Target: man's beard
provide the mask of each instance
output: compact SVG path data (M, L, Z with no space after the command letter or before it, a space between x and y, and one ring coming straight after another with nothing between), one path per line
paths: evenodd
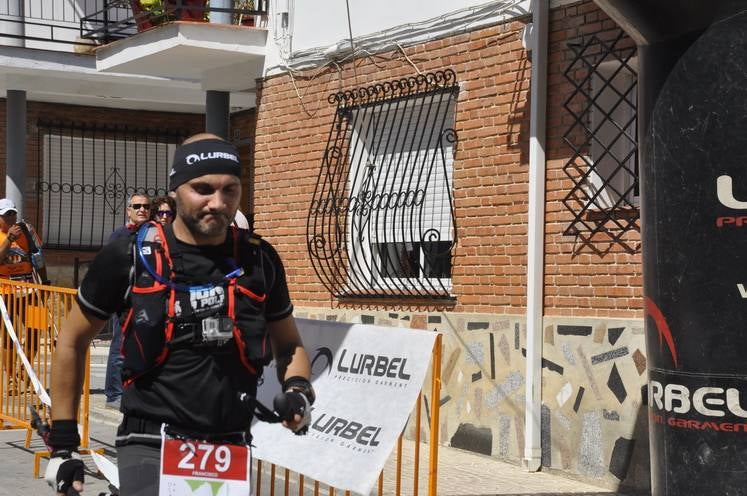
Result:
M183 222L192 233L207 237L213 237L225 232L231 221L226 215L217 213L213 213L195 216L181 216ZM206 215L211 215L214 220L208 224L200 222Z

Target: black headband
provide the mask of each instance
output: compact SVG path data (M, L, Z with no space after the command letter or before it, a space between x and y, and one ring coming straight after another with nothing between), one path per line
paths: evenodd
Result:
M237 150L232 144L218 139L205 139L182 145L176 149L173 160L172 167L169 174L169 190L173 191L182 184L195 178L209 174L229 174L240 177L241 171Z

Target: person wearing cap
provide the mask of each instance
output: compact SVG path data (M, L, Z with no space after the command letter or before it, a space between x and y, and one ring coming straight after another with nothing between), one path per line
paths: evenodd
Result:
M241 189L239 156L234 146L210 134L200 134L187 139L175 152L169 176L169 190L176 203L176 217L170 226L150 221L131 236L106 245L94 259L80 287L70 315L60 330L52 363L52 423L48 441L53 451L44 477L62 495L70 488L83 490L83 464L77 452L80 441L76 423L87 348L109 315L129 307L123 337L125 387L120 408L124 415L116 436L117 456L121 495L158 494L160 481L196 476L196 466L222 480L221 475L237 470L248 480L247 455L257 387L264 366L274 358L276 371L283 388L275 403L276 414L264 409L266 419L282 420L284 426L298 434L308 430L314 393L309 381L310 367L292 313L283 263L271 245L251 232L230 226L239 204ZM221 453L220 457L210 457L205 453Z
M24 221L19 222L17 208L12 200L3 197L0 201L0 277L13 280L27 282L35 282L35 271L39 283L49 284L47 277L46 268L41 255L42 242L31 225Z
M26 222L18 220L18 211L13 201L4 197L0 202L0 278L30 283L37 282L49 284L41 249L42 243L32 226ZM32 361L35 355L35 340L32 334L37 329L27 328L25 333L21 332L22 324L25 320L27 298L22 298L11 305L6 303L9 311L13 312L16 333L23 342L23 346L27 359ZM15 360L5 360L5 368L9 382L8 387L9 393L16 394L20 392L20 384L26 381L21 380L19 363ZM0 290L0 294L6 295L23 293L27 290L4 286Z

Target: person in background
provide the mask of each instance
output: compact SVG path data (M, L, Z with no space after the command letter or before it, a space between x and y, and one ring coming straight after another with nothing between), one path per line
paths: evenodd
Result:
M23 220L19 221L17 208L12 200L3 197L0 201L0 278L29 283L39 282L46 285L50 284L41 250L42 243L32 226ZM17 335L22 342L25 353L29 361L33 361L36 350L34 333L39 329L26 328L26 332L22 332L26 317L26 299L6 298L5 302ZM8 379L8 393L16 394L20 391L19 386L21 382L20 362L5 359L5 369ZM1 295L25 295L29 289L5 286L0 289Z
M127 222L122 226L114 230L108 239L107 244L121 237L125 237L136 230L141 225L150 219L150 200L148 196L139 193L135 193L128 198L127 211Z
M106 407L119 410L123 388L121 375L123 359L121 355L121 328L119 316L115 314L111 318L108 324L113 332L108 355L105 384ZM127 237L150 218L150 201L146 195L136 193L129 197L127 209L127 223L113 231L108 240L107 244L123 237Z
M30 282L37 280L43 284L49 284L46 269L41 253L42 242L31 225L21 219L19 223L17 209L12 200L3 197L0 201L0 277L17 281Z
M156 221L162 224L171 224L174 220L176 212L176 206L173 198L166 196L154 198L151 204L151 220Z

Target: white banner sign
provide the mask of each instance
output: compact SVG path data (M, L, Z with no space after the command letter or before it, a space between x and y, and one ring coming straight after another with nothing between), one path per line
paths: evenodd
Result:
M373 488L414 406L429 367L436 333L409 329L297 319L298 326L312 365L312 380L317 397L312 413L312 423L306 436L297 436L278 424L257 423L252 427L254 454L257 458L295 471L334 487L368 495ZM261 402L271 407L273 398L280 390L273 365L265 369L265 381L257 394Z

